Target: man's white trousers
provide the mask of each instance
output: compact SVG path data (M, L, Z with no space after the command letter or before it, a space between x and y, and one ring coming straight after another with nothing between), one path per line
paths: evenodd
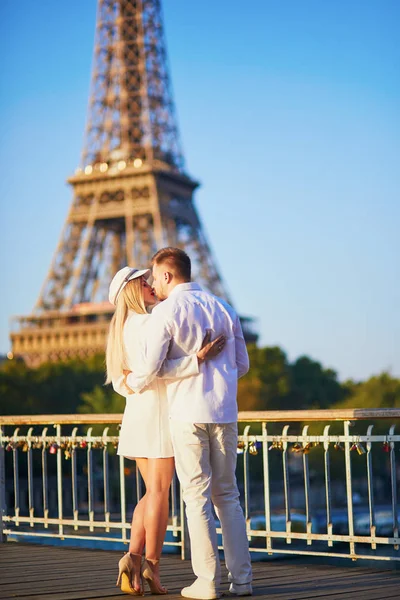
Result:
M251 565L244 516L240 504L235 472L237 459L237 423L219 424L194 424L171 420L170 422L177 472L183 492L191 544L191 553L193 570L199 581L208 591L218 590L221 578L217 544L216 526L212 511L212 504L221 523L226 566L229 573L229 580L237 584L251 583L252 577Z

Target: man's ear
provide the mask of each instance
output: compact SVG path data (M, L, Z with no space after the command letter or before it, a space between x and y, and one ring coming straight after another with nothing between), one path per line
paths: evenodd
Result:
M168 272L165 272L164 275L164 279L167 284L170 284L172 281L173 277L172 273Z

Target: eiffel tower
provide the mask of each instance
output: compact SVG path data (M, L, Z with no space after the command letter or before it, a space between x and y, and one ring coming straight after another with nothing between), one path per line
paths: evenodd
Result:
M126 264L143 267L147 266L156 250L164 246L183 247L192 259L194 278L215 294L229 300L223 281L216 267L200 220L193 201L193 192L200 185L186 174L174 109L167 63L160 0L98 0L98 8L91 90L84 147L80 166L68 181L73 189L73 200L49 271L32 315L16 318L16 326L11 335L14 356L23 358L28 365L37 366L43 362L85 356L104 351L108 325L114 308L106 301L109 282L117 270ZM250 318L242 321L248 340L255 341L258 337L252 330Z

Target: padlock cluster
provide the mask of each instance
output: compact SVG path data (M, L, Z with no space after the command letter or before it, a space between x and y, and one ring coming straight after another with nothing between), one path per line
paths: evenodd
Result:
M283 442L279 440L274 440L268 449L269 451L274 450L283 450Z
M291 451L295 453L299 453L308 454L312 448L313 448L320 445L320 442L308 442L304 445L300 444L301 443L296 443L292 446Z
M316 440L315 442L308 442L304 445L298 442L294 443L290 450L294 453L308 454L310 450L322 444ZM367 452L364 446L359 442L354 442L350 447L350 451L357 451L358 455L362 455ZM283 450L283 442L280 440L274 440L270 446L269 446L268 450ZM338 441L334 443L333 448L338 451L344 451L345 449L342 443ZM384 441L382 446L382 450L387 453L390 452L390 446L389 442Z
M362 455L366 453L366 450L362 444L357 442L353 444L352 444L350 448L350 451L358 451L356 452L360 455Z
M252 440L247 443L247 449L250 455L257 455L262 446L262 443L258 441L254 441ZM244 441L239 441L237 445L237 453L239 454L243 454L246 448L246 445Z
M91 443L84 439L69 438L64 440L60 443L54 438L48 438L44 440L38 436L29 440L11 440L6 444L5 449L8 452L19 449L23 452L28 452L29 449L35 449L48 450L51 455L57 454L58 449L63 451L66 460L70 459L74 450L79 449L87 449L90 443L90 448L97 449L107 447L108 442L101 440L95 440ZM118 438L116 438L111 441L112 447L117 448L118 444Z

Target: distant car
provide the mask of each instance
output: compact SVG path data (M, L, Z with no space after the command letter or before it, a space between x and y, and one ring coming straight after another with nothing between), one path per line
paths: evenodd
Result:
M376 535L384 537L388 536L393 536L393 518L392 511L388 510L377 510L375 514L376 531ZM360 515L355 515L354 522L354 526L355 534L369 536L370 534L370 522L369 513L364 513ZM400 523L400 510L398 516L398 520Z
M307 523L305 514L294 512L291 515L291 532L304 533L307 531ZM271 531L282 532L286 532L286 515L282 513L271 515ZM250 529L254 531L265 531L266 525L265 515L258 515L250 518ZM250 539L250 544L254 546L262 544L263 546L265 543L265 537L251 536ZM316 520L312 518L312 533L318 533L318 525Z

